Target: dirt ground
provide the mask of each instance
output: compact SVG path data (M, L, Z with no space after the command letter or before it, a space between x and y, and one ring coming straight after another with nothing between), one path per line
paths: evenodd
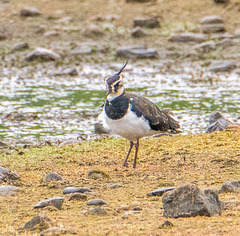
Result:
M224 182L231 180L239 180L240 173L239 158L240 152L239 133L228 131L219 133L153 138L141 140L138 166L136 170L130 168L126 169L121 167L123 160L128 148L128 141L121 139L115 139L111 138L88 142L79 145L62 147L47 147L27 149L15 148L9 150L1 151L0 164L19 174L21 178L14 182L4 183L19 186L20 190L16 195L7 197L0 196L0 214L3 218L0 222L0 235L38 235L42 229L38 227L28 231L21 230L25 223L35 216L43 212L50 218L53 226L72 228L76 231L77 235L240 235L240 216L239 193L223 194L219 195L221 201L235 201L233 205L222 212L222 216L169 219L164 219L161 197L148 197L147 193L161 187L174 186L189 182L197 184L201 188L211 187L219 189ZM145 45L149 48L155 48L159 53L159 58L155 62L166 63L166 69L196 63L206 66L212 59L226 59L233 60L238 66L240 43L236 43L230 47L221 47L212 53L192 53L191 49L194 44L178 44L167 41L172 32L201 32L199 24L202 17L210 15L219 15L223 17L225 26L229 34L233 34L240 26L239 18L240 14L240 1L232 0L230 4L226 6L213 4L211 0L196 1L180 0L160 0L155 3L137 4L114 0L68 0L45 0L39 1L9 0L9 3L0 3L0 30L7 34L7 39L0 41L1 63L3 68L8 68L11 75L11 69L32 66L35 70L53 65L57 67L68 65L80 65L84 63L110 63L124 60L114 57L117 46L140 45ZM107 209L107 216L83 215L82 212L89 209L85 201L65 201L61 211L51 207L40 209L32 209L41 200L56 196L63 196L62 189L69 186L90 187L95 193L94 197L89 195L88 199L101 198L109 202ZM136 39L131 37L133 19L138 16L157 17L162 27L155 29L145 29L148 35L142 38ZM51 49L61 55L61 61L40 64L36 62L27 62L23 59L34 47L42 47ZM99 45L101 49L85 55L73 55L68 52L77 47L79 43L91 43ZM122 219L123 211L117 209L122 205L128 205L131 211L136 200L142 209L139 214L130 215L127 219ZM48 172L54 172L62 175L67 183L45 183L41 180ZM36 7L42 14L37 17L20 18L19 13L25 6ZM99 26L104 35L91 37L84 35L83 31L93 24ZM92 169L103 170L109 177L95 180L87 178L87 172ZM23 41L29 43L30 48L21 52L11 53L12 46ZM172 221L173 227L163 229L159 227L167 220ZM124 187L112 189L105 186L110 183L120 184ZM44 36L44 31L57 31L57 36ZM60 18L71 17L70 23L58 23ZM111 15L117 15L116 19L108 21L105 17ZM144 64L151 65L151 60L142 60ZM102 21L96 21L100 16Z

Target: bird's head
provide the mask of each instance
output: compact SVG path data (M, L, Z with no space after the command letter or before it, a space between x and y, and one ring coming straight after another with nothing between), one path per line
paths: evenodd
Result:
M121 74L125 67L126 67L127 63L127 61L120 70L120 71L115 74L114 75L107 78L106 79L105 81L107 90L107 98L108 100L112 100L117 97L124 93L124 90L122 76Z

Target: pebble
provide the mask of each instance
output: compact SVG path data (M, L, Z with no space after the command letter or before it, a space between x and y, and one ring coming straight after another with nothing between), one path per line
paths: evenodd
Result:
M99 179L106 177L109 177L108 174L103 171L99 170L89 170L87 176L87 178L92 179L96 179L94 180Z
M200 23L203 24L223 24L224 22L222 17L220 16L214 15L210 15L212 16L206 16L202 18Z
M224 25L225 24L203 24L201 28L203 33L208 34L218 33L222 33L226 31L226 29Z
M99 215L104 216L102 215L107 215L107 210L105 208L99 207L95 207L97 208L92 208L87 211L87 214L94 215Z
M83 34L84 36L91 37L100 37L104 35L104 32L103 31L99 26L95 25L92 25L88 26L88 27L84 29Z
M64 180L62 176L56 173L50 172L52 173L48 173L44 178L43 181L45 182L56 181L60 181L64 182Z
M79 200L77 201L82 200L87 200L87 195L83 193L72 193L68 199L68 201L75 200Z
M49 198L51 199L44 200L40 202L36 205L35 204L34 208L43 208L49 206L53 206L58 209L60 210L62 207L64 200L64 198L62 197L55 197L53 198Z
M174 42L181 42L186 43L190 42L201 43L207 40L208 39L206 35L205 34L189 33L180 33L176 34L172 34L169 39L169 41Z
M122 185L118 184L107 184L106 187L114 189L122 187Z
M110 204L106 201L102 199L93 199L89 201L88 200L87 205L92 206L90 205L98 206L106 205Z
M57 31L53 30L49 31L45 31L43 35L43 36L48 37L56 37L60 35Z
M235 67L235 64L231 63L233 62L225 61L213 61L209 67L209 69L208 67L209 71L217 73L218 72L228 72L232 71Z
M209 52L213 50L216 50L217 48L217 46L215 42L211 41L207 42L205 42L195 45L194 48L195 50L205 52Z
M0 182L6 182L8 180L16 180L20 178L21 177L17 174L11 171L7 168L3 167L0 166Z
M147 58L151 58L153 59L158 57L158 53L155 49L151 49L139 48L137 46L134 46L130 47L121 47L117 49L116 54L117 57L123 57L130 58L130 57L134 58L138 58L142 59Z
M20 11L20 16L23 17L33 17L41 15L40 11L36 8L32 7L26 7Z
M49 226L51 222L51 220L44 214L39 214L41 215L37 216L34 217L24 225L22 229L25 230L31 229L35 227L37 225L41 223L41 226L45 226L49 227Z
M131 215L142 213L139 211L127 211L123 213L122 218L123 219L128 219L130 214Z
M229 181L223 184L220 190L219 189L219 193L229 193L233 192L238 193L240 192L240 180L238 181Z
M165 221L160 227L159 225L159 229L163 229L173 227L173 224L169 221Z
M26 56L26 60L29 61L39 60L43 61L56 60L60 59L60 55L56 53L51 50L43 48L41 48L39 47L32 51Z
M11 52L20 51L27 49L29 49L29 44L26 42L21 42L16 44L15 44L12 49Z
M230 3L230 0L213 0L214 3L219 4L226 4Z
M51 227L47 229L40 233L40 236L44 236L59 235L68 234L66 235L73 234L77 234L76 231L76 230L68 228L60 227Z
M18 189L19 191L19 187L7 185L1 185L0 188L0 196L6 196L13 195L15 194Z
M139 27L154 28L158 28L160 25L158 19L154 18L152 18L138 17L134 19L133 22L133 27Z
M79 192L78 193L92 192L91 191L89 188L85 187L68 187L63 189L63 194L67 194Z
M140 38L146 36L146 35L145 31L141 28L140 27L136 27L132 30L131 35L132 37L136 38Z
M235 36L235 37L239 38L240 36L240 28L236 30L234 34Z
M153 196L162 196L165 192L170 191L176 188L177 187L163 187L152 191L151 194Z
M130 206L125 204L118 206L116 209L117 212L124 211L129 211L130 210Z

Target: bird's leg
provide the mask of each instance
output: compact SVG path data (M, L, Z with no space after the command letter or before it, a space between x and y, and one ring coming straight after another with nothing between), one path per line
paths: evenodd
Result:
M137 139L137 141L135 145L135 154L134 161L133 168L136 168L137 156L139 145L139 139Z
M128 166L127 161L130 153L132 149L134 144L133 145L133 141L130 141L130 147L127 155L125 160L123 164L123 166L127 167Z

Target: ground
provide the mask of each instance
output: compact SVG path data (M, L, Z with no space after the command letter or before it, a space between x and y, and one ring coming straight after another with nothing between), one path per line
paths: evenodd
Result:
M223 194L218 195L221 201L236 201L235 205L223 211L221 216L171 219L165 219L163 213L161 197L147 197L148 193L160 187L175 186L190 182L196 184L201 188L211 187L219 189L224 182L231 180L239 180L240 173L239 162L240 149L239 132L231 131L203 134L142 139L140 143L139 161L136 169L120 167L128 150L128 142L123 139L107 138L83 143L79 145L56 147L49 146L27 149L16 147L1 151L0 165L6 167L20 175L20 180L6 183L21 187L17 195L6 197L0 196L0 213L2 217L0 224L0 235L39 235L40 228L24 232L21 229L28 220L44 211L54 226L62 226L75 229L78 235L240 235L239 227L240 207L238 203L239 193ZM150 48L155 48L160 53L159 58L155 62L167 62L169 71L174 66L184 67L187 63L197 63L207 67L211 59L231 59L238 63L239 44L235 44L231 47L221 47L214 52L203 54L189 54L189 44L174 44L168 41L170 34L176 32L200 32L199 23L201 18L207 15L222 15L228 33L232 34L240 27L239 18L239 1L233 0L228 6L216 5L210 0L198 1L177 0L143 4L126 4L124 0L118 1L98 0L96 8L96 1L60 0L30 1L18 0L10 0L8 5L1 3L0 20L2 30L7 32L7 40L0 40L1 62L4 68L21 68L32 65L34 70L50 66L79 65L86 63L91 64L124 60L115 58L115 49L119 46L138 44L143 44ZM69 186L89 187L97 194L88 198L101 198L109 202L107 209L109 213L105 216L86 216L81 212L89 209L84 201L65 202L61 211L53 208L33 209L34 205L40 201L54 196L62 196L62 189ZM162 25L159 29L146 29L148 36L138 39L131 38L132 23L135 16L146 16L157 17ZM43 64L36 62L27 62L23 59L29 51L37 47L43 47L51 49L57 52L62 56L60 61ZM74 56L68 53L72 49L79 43L95 42L102 47L100 51L94 51L90 54L82 56ZM116 211L119 206L126 204L131 207L134 201L138 201L142 209L141 213L134 215L130 215L128 219L122 219L123 211ZM103 37L88 38L81 33L91 24L98 24L104 33ZM30 6L38 8L42 14L38 17L28 18L20 18L19 13L24 6ZM49 171L61 174L66 181L65 183L45 183L41 180ZM30 44L30 49L16 54L10 54L13 45L24 40ZM104 171L109 177L95 180L87 178L87 172L92 169ZM52 37L47 37L35 32L44 27L45 31L56 30L60 35ZM112 14L121 16L116 20L95 22L96 16L104 17ZM68 25L55 23L57 20L68 16L73 17ZM173 222L173 227L163 229L159 227L167 220ZM118 183L124 187L115 189L107 188L107 183ZM149 66L152 60L146 60L141 62ZM130 159L129 164L134 160Z

